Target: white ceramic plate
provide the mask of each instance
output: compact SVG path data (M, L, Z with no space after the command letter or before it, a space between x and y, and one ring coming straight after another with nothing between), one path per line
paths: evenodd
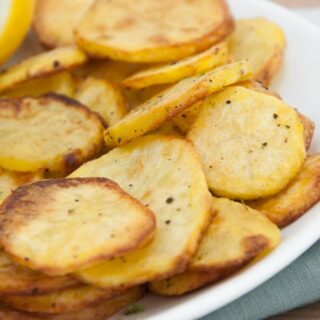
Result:
M153 296L147 297L141 302L145 307L145 312L125 318L132 320L150 320L192 320L200 318L246 294L282 270L298 257L320 238L320 203L304 216L283 231L283 242L273 253L263 260L222 282L181 298L165 298ZM287 38L287 48L284 66L274 82L273 88L279 92L287 102L309 116L320 128L320 32L318 28L287 10L270 2L262 0L228 0L235 18L246 17L264 16L278 23L285 31ZM316 130L312 148L310 152L320 151L320 132ZM119 315L111 319L119 319Z
M136 315L124 317L129 320L193 320L198 319L207 314L222 307L249 292L282 270L298 257L320 238L320 204L312 209L303 217L283 231L283 242L273 253L263 260L222 282L181 298L167 298L152 296L147 297L141 302L145 307L145 311ZM320 128L320 30L316 27L289 11L281 7L264 0L228 0L235 18L265 16L281 25L287 35L287 48L285 62L281 71L274 82L273 89L277 90L288 103L297 108L316 122ZM42 50L31 36L11 62L10 64L24 57L29 56ZM313 145L310 152L320 151L320 134L318 129L314 138ZM115 320L122 319L122 315L118 314L111 319Z

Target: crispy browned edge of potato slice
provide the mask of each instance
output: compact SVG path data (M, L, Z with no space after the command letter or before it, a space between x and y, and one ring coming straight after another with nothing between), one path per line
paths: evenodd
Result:
M91 145L90 149L86 151L87 156L83 158L82 150L75 150L64 155L63 160L62 168L60 168L58 172L52 172L46 168L42 168L44 172L46 178L56 178L63 177L70 173L76 169L82 164L87 161L94 159L101 155L105 149L103 134L104 129L103 120L100 115L90 110L90 109L79 102L67 96L54 93L49 93L42 95L38 98L33 98L41 101L52 100L63 104L68 107L79 110L88 116L94 117L100 127L101 132L101 136L98 143ZM6 99L0 99L0 102L4 101L12 102L13 100L16 110L17 114L21 108L21 102L27 97L20 97L22 98Z
M246 251L245 256L241 259L230 260L222 264L211 267L203 268L195 270L190 269L181 274L160 282L163 284L157 285L157 282L149 284L150 291L167 296L177 296L192 292L205 286L205 285L212 284L224 279L230 275L238 271L243 267L255 259L257 255L267 248L269 241L264 235L257 235L255 236L251 236L243 239L242 243ZM162 285L166 286L165 291L161 290Z
M301 201L299 205L293 207L286 212L285 217L279 218L276 214L267 211L259 206L269 199L277 199L277 194L269 198L248 202L247 205L253 208L262 212L275 224L280 228L284 228L294 222L298 219L317 203L320 201L320 154L314 154L313 156L308 156L304 165L301 170L295 178L291 181L287 187L278 194L280 196L288 191L293 184L294 187L296 180L300 178L300 175L304 173L304 167L308 161L319 157L319 162L317 166L318 171L314 178L311 185L307 186L309 191L307 196L303 196Z
M12 247L8 241L8 235L11 235L13 226L17 220L14 222L10 221L10 216L6 213L10 210L14 210L15 207L20 204L23 206L29 207L29 203L30 199L24 199L21 202L21 198L27 196L35 185L38 187L42 188L47 186L56 185L63 188L83 183L103 183L106 187L114 189L124 197L129 198L134 204L145 208L145 211L151 219L150 220L149 226L146 226L145 230L137 237L135 242L125 245L120 252L116 252L112 254L108 253L107 255L103 253L94 256L87 260L86 265L93 264L104 259L110 259L123 254L131 250L142 247L148 243L153 239L155 232L155 218L153 212L144 206L137 200L124 191L117 183L107 178L95 177L89 178L67 178L42 180L31 184L22 186L16 189L0 206L0 222L1 226L0 231L0 242L11 259L24 266L36 269L42 272L50 273L56 269L44 264L35 267L30 259L25 259L24 257L16 256L13 252ZM9 223L11 231L5 228L7 223ZM74 263L71 268L76 268L78 263ZM78 267L83 267L82 262Z
M297 111L299 117L301 122L302 122L303 126L304 139L306 150L309 150L311 146L312 141L315 129L315 123L309 118L301 113Z
M41 320L45 319L50 320L104 320L117 312L127 306L141 299L146 293L144 287L136 287L121 295L113 299L101 302L99 304L72 312L56 315L48 315L32 313L22 312L17 311L11 308L4 304L0 304L0 319L5 320Z
M81 284L75 279L70 277L49 277L43 274L35 272L17 264L13 262L10 265L8 261L8 265L4 268L0 267L0 295L32 295L47 294L52 293L57 291L76 287ZM19 279L19 272L22 275ZM6 255L4 252L0 253ZM12 279L14 275L15 279ZM8 256L8 260L10 259ZM8 277L8 273L10 274Z

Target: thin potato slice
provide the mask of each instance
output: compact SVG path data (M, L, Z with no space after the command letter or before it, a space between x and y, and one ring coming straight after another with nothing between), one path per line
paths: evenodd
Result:
M108 299L92 306L91 306L71 312L60 314L53 315L45 314L35 314L24 312L20 312L13 309L5 305L0 305L0 318L4 320L44 320L42 319L51 320L104 320L125 307L132 304L140 299L144 296L144 289L138 287L132 289L125 293L112 299Z
M62 47L74 45L73 32L83 15L89 8L93 2L93 0L82 0L60 1L58 6L56 0L38 0L36 5L33 22L33 29L42 44L49 48Z
M110 180L102 178L79 178L77 179L62 179L44 180L18 188L5 200L0 208L0 215L2 222L0 237L6 252L22 264L36 270L51 275L63 275L92 265L97 262L113 258L131 251L142 245L152 237L155 229L155 219L152 212L127 194L115 183Z
M247 200L270 196L282 190L299 171L305 159L305 148L303 138L303 127L295 110L288 106L282 101L270 95L242 87L236 86L225 89L220 93L212 96L207 99L191 128L187 136L194 144L195 148L199 152L210 189L217 195L237 199Z
M8 170L16 171L29 172L44 169L62 176L78 167L81 163L101 153L103 146L103 126L99 116L77 102L66 97L53 94L49 94L38 98L0 99L0 166Z
M46 294L73 287L78 286L79 282L74 279L67 277L49 277L43 274L35 272L29 269L15 263L9 258L7 254L0 250L0 295L29 295Z
M236 29L229 38L229 42L231 55L236 60L248 59L253 68L254 73L253 78L267 86L269 85L273 77L280 67L282 62L285 48L285 36L283 30L276 24L264 18L249 19L241 19L236 22Z
M203 0L199 2L184 0L176 0L173 6L172 0L153 1L147 0L140 0L133 2L122 0L109 1L97 0L85 14L75 32L77 44L93 56L132 62L147 62L170 61L176 60L204 50L228 35L233 29L233 22L225 0Z
M142 135L161 126L166 122L170 120L175 116L195 103L207 97L211 94L227 86L246 79L250 76L250 66L243 62L238 62L217 68L203 75L193 77L182 80L178 83L170 88L155 96L130 112L121 120L116 124L105 131L105 139L106 143L109 147L113 147L125 144L137 137Z
M67 289L53 293L44 295L22 296L13 295L0 297L0 300L10 306L18 310L37 313L57 314L76 311L98 303L102 301L108 300L120 294L114 291L101 290L90 286L80 286L76 288Z
M10 195L11 192L20 186L43 179L43 175L42 172L26 173L21 173L9 171L0 168L0 204L6 197Z
M123 81L123 85L135 89L139 89L159 84L174 83L182 79L200 74L220 65L227 64L229 59L228 52L228 47L226 42L222 42L214 46L205 51L193 56L185 58L185 59L168 64L150 68L139 72L131 76Z
M72 174L72 176L97 176L108 177L116 182L129 193L138 199L155 213L157 222L157 230L153 242L149 245L132 253L108 262L102 263L81 271L75 275L83 281L104 288L130 287L138 284L156 279L161 279L183 271L188 261L197 248L197 244L202 233L209 223L210 219L210 201L207 187L199 159L191 144L179 137L162 135L152 135L140 138L124 147L117 148L100 158L84 165Z
M269 198L248 202L248 205L264 213L269 219L282 228L290 224L296 220L320 200L320 155L316 154L308 157L304 165L299 173L283 191Z
M71 47L60 48L39 54L23 61L5 70L0 73L0 92L2 92L13 88L17 85L34 79L44 77L62 71L70 69L83 64L87 61L86 55L79 49Z
M90 110L97 112L102 118L107 125L112 125L118 122L127 112L124 99L120 91L105 80L98 79L91 77L87 77L87 78L79 80L76 88L75 99L90 108Z
M301 122L302 122L304 130L303 129L304 135L304 139L306 150L309 150L311 146L312 141L315 129L315 123L310 119L306 116L298 112L299 117Z
M216 214L209 228L205 234L195 255L190 263L186 272L168 279L151 283L150 286L151 290L162 295L181 295L202 287L210 283L216 282L237 271L250 262L257 256L274 248L279 244L281 235L279 229L262 214L240 203L235 202L228 199L218 198L212 198L212 209Z
M1 96L6 97L22 97L27 96L38 97L49 92L53 92L71 97L73 97L74 93L74 84L72 76L67 72L60 72L53 75L38 79L31 80L21 84L7 91L2 93Z

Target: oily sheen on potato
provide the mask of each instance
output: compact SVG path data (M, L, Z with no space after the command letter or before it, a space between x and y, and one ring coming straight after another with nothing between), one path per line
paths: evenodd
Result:
M42 319L51 320L104 320L125 307L129 306L137 301L143 297L145 293L145 289L138 287L131 289L125 293L112 299L104 300L95 304L94 305L79 309L75 311L58 314L45 314L33 313L18 311L7 306L8 305L0 304L0 318L8 320L44 320Z
M104 178L78 178L74 179L58 179L44 180L18 188L5 200L0 208L0 216L2 224L0 238L6 252L23 265L35 270L51 275L63 275L92 265L97 262L110 259L129 252L141 246L153 236L155 225L155 220L152 212L122 190L116 183Z
M31 270L12 261L4 251L0 251L0 295L20 295L18 296L28 295L47 294L69 288L79 286L79 282L76 280L69 277L50 277L40 273Z
M38 98L0 99L0 166L8 170L26 172L34 171L43 169L61 176L73 170L86 160L91 158L100 153L103 147L103 125L99 116L77 102L62 96L52 94L48 94Z
M231 198L244 200L270 196L282 190L295 176L299 171L305 159L305 149L303 135L303 127L296 111L274 96L242 87L234 86L208 98L203 105L187 136L193 143L200 156L210 189L217 195Z
M276 195L263 199L249 202L248 205L262 212L272 221L280 227L284 227L295 221L320 200L320 155L318 154L308 156L298 175L294 178L286 188Z
M114 291L101 290L90 286L80 285L79 287L67 289L44 295L36 295L26 296L12 295L0 297L0 300L10 306L18 310L29 312L52 314L57 314L75 311L99 303L100 301L109 300L120 294Z
M64 70L68 70L83 64L87 61L87 57L80 49L73 47L60 48L39 54L24 60L19 63L12 66L0 73L0 92L2 92L13 88L17 85L35 79L48 76Z
M273 22L265 18L251 18L249 19L241 19L237 21L235 30L229 38L229 43L230 53L234 60L241 60L248 59L248 62L252 65L253 71L253 78L267 86L269 85L282 63L286 42L283 30Z
M143 135L148 132L156 129L173 118L175 116L195 103L206 98L211 94L222 89L227 86L247 79L251 74L250 66L243 61L216 68L204 74L182 80L173 86L153 97L138 107L133 109L123 118L119 122L105 130L105 141L108 147L113 147L121 145L129 142L135 138Z
M170 0L155 1L145 0L130 1L122 0L107 1L103 0L97 0L84 15L75 31L76 43L92 56L132 62L148 62L171 61L185 57L206 49L223 38L233 30L233 22L225 0L203 0L199 2L184 0L176 0L174 3Z
M168 64L153 67L146 69L134 74L123 81L123 85L135 89L139 89L155 85L170 83L174 83L182 79L206 72L213 68L227 63L229 59L228 46L226 42L222 42L213 46L207 50L198 54L179 61L175 61Z
M153 292L163 295L181 295L222 279L238 270L250 262L257 256L276 247L280 241L280 230L261 213L246 206L228 199L220 198L212 198L212 209L215 214L213 220L205 234L196 253L184 273L161 281L152 282L149 286Z
M36 4L33 21L33 30L42 44L49 48L62 47L74 45L74 41L73 32L82 17L94 1L92 0L84 0L60 1L58 6L56 0L38 0Z
M77 277L83 281L104 288L131 287L138 284L157 279L161 279L183 271L188 261L194 253L203 232L210 222L210 200L205 179L198 156L190 143L176 136L158 135L152 135L137 139L128 145L114 149L99 159L95 160L84 165L73 173L71 177L88 177L92 176L107 177L115 181L125 190L153 211L156 217L157 227L154 239L149 245L109 262L104 262L76 273Z

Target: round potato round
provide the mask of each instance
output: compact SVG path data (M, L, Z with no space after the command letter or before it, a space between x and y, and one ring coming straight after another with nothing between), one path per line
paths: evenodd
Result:
M0 92L5 91L14 87L18 84L27 82L31 80L47 76L62 71L70 69L83 64L88 60L86 55L80 49L72 47L63 47L65 48L60 48L50 51L42 53L22 61L19 63L8 68L0 73Z
M124 0L115 0L111 1L97 0L90 8L83 17L75 31L76 40L78 44L91 55L101 57L107 57L117 60L122 60L130 62L145 62L170 61L182 58L204 50L230 33L233 28L233 22L225 0L203 0L199 1L179 0L174 1L170 0L153 1L147 0L130 1Z
M93 0L83 0L61 1L58 6L56 0L42 0L37 2L33 22L33 29L41 43L47 47L51 48L69 46L74 45L74 39L73 35L74 29L79 22L83 15L93 2Z
M61 176L75 169L86 160L100 154L103 147L103 124L98 115L71 99L53 94L48 94L38 98L0 99L0 166L8 170L25 172L29 172L44 169Z
M77 179L61 179L45 180L17 188L3 203L0 209L0 215L2 223L0 238L6 252L19 262L35 270L51 275L64 275L101 261L110 259L129 252L143 245L153 237L155 226L155 219L152 212L122 190L116 183L104 178L79 178Z
M12 261L4 251L0 251L0 295L31 295L46 294L77 286L79 285L79 282L69 277L49 277L43 274L31 270Z
M235 199L255 199L272 195L282 190L299 171L305 159L305 150L303 134L303 127L296 111L281 100L270 95L242 87L235 86L227 89L218 94L209 97L204 103L201 110L191 128L187 136L193 143L200 155L210 189L217 195Z
M250 262L256 257L274 248L279 244L281 237L279 229L267 218L263 214L244 205L228 199L218 198L212 198L212 210L216 214L210 226L206 232L195 255L189 264L186 272L170 278L160 281L151 283L150 287L152 291L162 295L174 296L184 294L204 286L210 283L216 282L237 271Z
M132 304L140 299L144 296L145 292L144 288L137 287L130 290L123 294L111 299L107 299L94 305L79 309L75 311L58 314L31 313L27 312L18 311L11 308L6 305L2 304L0 306L0 318L7 320L105 320L113 314L127 306Z
M247 59L252 66L253 70L253 78L267 86L269 85L275 74L280 68L283 58L286 43L284 31L276 24L264 18L255 18L251 19L241 19L237 21L235 30L229 38L230 52L232 57L236 60L240 60Z
M77 177L98 176L111 178L130 194L139 200L153 211L157 220L157 230L154 239L149 245L114 260L97 264L92 267L77 272L76 276L88 283L104 288L129 287L152 280L166 277L182 271L197 248L198 242L203 232L210 222L210 200L207 186L198 156L190 143L176 136L158 135L152 135L140 138L124 147L117 148L100 158L84 165L71 175Z

